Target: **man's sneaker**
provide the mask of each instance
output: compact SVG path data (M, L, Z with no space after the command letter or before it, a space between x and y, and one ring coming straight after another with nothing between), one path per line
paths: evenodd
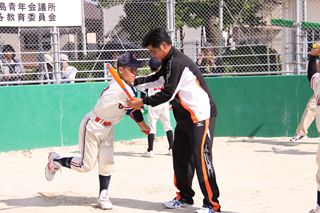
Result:
M148 152L150 151L146 151L146 152L142 154L142 157L153 158L154 156L154 152L152 151Z
M189 207L193 205L191 204L189 204L180 199L174 198L174 199L167 202L164 202L163 204L166 208L171 209L176 209L182 207Z
M210 207L202 207L202 208L196 211L196 213L215 213L214 209Z
M97 201L98 203L98 207L104 210L111 210L113 207L113 205L110 200L107 194L107 190L102 190Z
M316 208L309 211L309 213L320 213L320 207L318 204Z
M169 149L168 151L168 155L172 156L172 149Z
M46 167L45 168L45 176L48 181L51 181L53 178L56 172L60 169L61 165L57 162L54 161L54 159L61 157L55 152L50 152L48 156L48 162Z
M289 140L292 142L297 143L301 141L305 136L304 136L297 134Z

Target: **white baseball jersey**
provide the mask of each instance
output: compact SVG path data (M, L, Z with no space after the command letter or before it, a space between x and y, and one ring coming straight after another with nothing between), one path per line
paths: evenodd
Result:
M106 176L111 175L114 162L114 149L113 145L114 137L114 124L118 123L130 108L131 107L127 107L127 102L128 98L120 86L113 79L103 91L92 111L85 116L82 121L79 130L79 145L81 157L73 157L71 161L71 169L81 172L87 172L93 169L97 161L99 169L99 174ZM104 121L112 123L108 126L104 126L100 123L95 121L96 117L98 117ZM132 88L126 84L125 84L130 94L134 97L135 95Z
M317 106L320 106L320 73L315 73L312 77L310 83L312 89L313 89L315 97L316 97L317 102Z
M147 94L149 97L156 94L157 93L161 91L164 87L162 86L159 87L149 88ZM155 109L160 106L165 104L169 104L167 103L169 102L165 103L159 105L155 107L148 106L150 107L148 108L152 108Z
M165 102L167 103L164 103L154 107L150 106L148 108L148 121L150 129L150 133L152 134L156 134L156 124L159 119L160 119L165 131L172 130L171 124L170 121L169 102ZM163 89L163 86L159 87L151 88L148 89L148 95L149 97L159 92Z
M92 111L96 116L105 121L111 122L113 125L119 122L130 108L127 103L128 99L127 95L125 93L116 81L112 80L109 84L103 91ZM125 86L133 98L135 95L132 88L124 82Z

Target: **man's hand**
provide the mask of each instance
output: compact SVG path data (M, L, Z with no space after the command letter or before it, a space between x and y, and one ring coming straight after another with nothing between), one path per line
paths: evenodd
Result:
M132 108L136 110L140 110L141 106L142 108L144 104L143 103L142 99L140 98L133 98L133 99L132 101L128 100L128 105Z
M317 48L312 48L310 54L313 56L318 56L320 53L320 42L316 43L315 46Z
M143 121L137 124L140 126L142 132L144 132L147 136L150 132L150 127Z

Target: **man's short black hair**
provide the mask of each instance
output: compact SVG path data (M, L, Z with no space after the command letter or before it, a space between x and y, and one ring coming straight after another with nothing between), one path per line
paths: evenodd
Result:
M151 29L144 37L142 44L143 47L145 48L150 45L154 48L158 48L162 42L164 42L170 45L172 44L171 39L169 35L166 31L165 29L161 28L153 28L155 29Z

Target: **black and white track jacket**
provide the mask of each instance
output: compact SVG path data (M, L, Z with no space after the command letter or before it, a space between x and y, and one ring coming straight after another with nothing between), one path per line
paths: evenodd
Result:
M181 52L173 47L172 46L170 51L166 58L162 62L162 66L161 70L148 76L140 77L135 80L135 86L137 86L139 90L161 86L164 86L163 90L152 96L143 98L143 103L147 105L156 106L165 102L171 102L175 118L178 124L184 124L186 125L196 123L217 115L216 106L202 75L197 65L189 58Z

